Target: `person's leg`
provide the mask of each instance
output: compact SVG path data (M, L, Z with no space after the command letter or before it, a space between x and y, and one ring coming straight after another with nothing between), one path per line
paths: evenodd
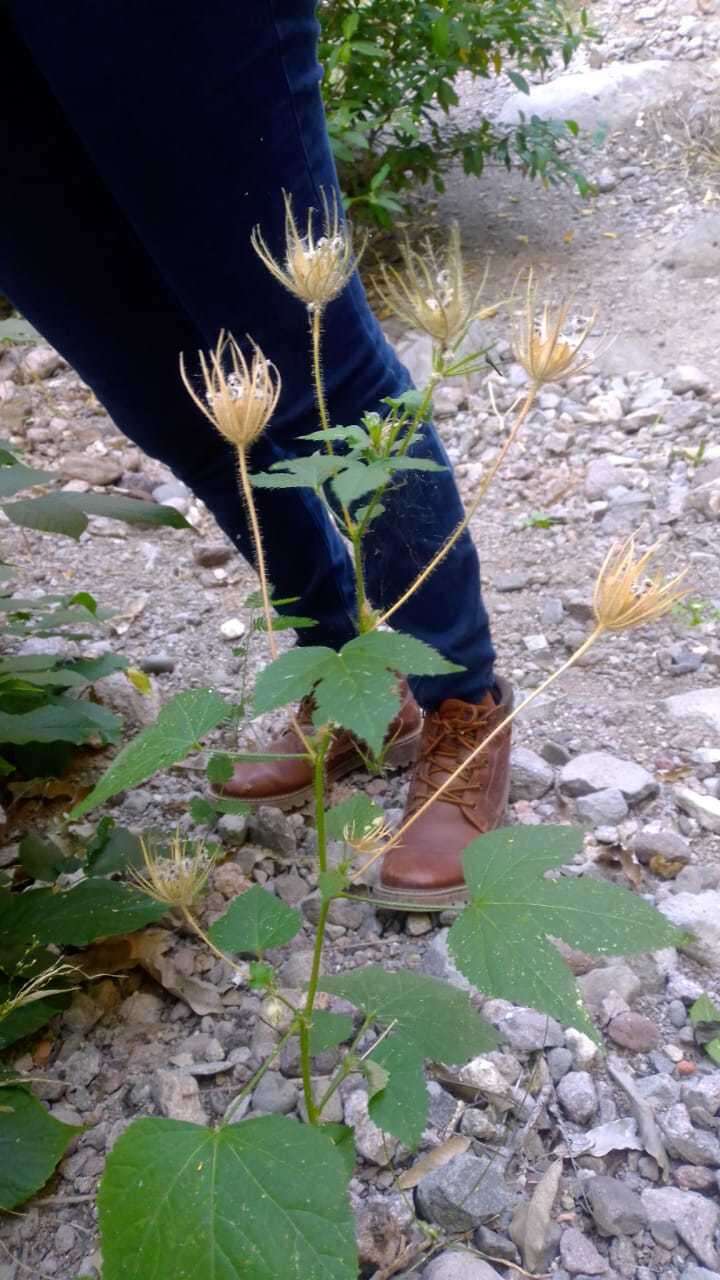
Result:
M75 0L71 6L36 0L32 6L15 0L10 4L23 35L118 205L124 210L164 280L209 347L221 328L252 336L281 370L284 390L270 434L283 450L306 448L297 441L317 424L308 365L307 319L304 307L275 282L249 248L250 231L258 222L272 251L283 257L284 217L281 188L291 193L299 218L338 188L320 99L314 0L209 0L205 3L133 0ZM416 689L424 704L431 707L449 695L479 702L492 684L493 655L474 547L466 534L425 586L393 619L398 627L421 637L466 670L444 680L417 682ZM419 473L399 483L374 529L367 552L372 600L382 607L391 605L454 528L462 509L450 472L443 475ZM326 314L324 364L331 415L335 423L350 423L410 382L383 336L356 276ZM272 523L294 491L284 490L267 502L264 529L271 538ZM290 566L301 584L299 533L286 543ZM424 448L430 456L447 461L433 430L427 427ZM197 490L190 465L183 468L183 476Z
M192 404L179 379L178 352L194 353L207 340L168 287L109 193L28 52L4 18L0 17L0 76L7 106L0 121L0 286L87 380L120 427L149 453L165 462L204 500L226 532L251 562L255 556L237 488L233 452ZM352 580L347 553L318 499L308 490L286 491L279 502L263 490L257 495L271 577L280 597L298 595L301 602L290 609L318 619L319 625L306 633L321 643L339 646L354 635ZM259 444L253 465L263 469L286 455L274 437L268 436Z

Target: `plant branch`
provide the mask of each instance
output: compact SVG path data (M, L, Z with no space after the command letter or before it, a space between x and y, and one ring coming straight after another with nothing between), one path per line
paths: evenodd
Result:
M538 392L539 384L533 383L528 391L515 422L506 440L485 476L475 497L467 509L465 515L443 545L398 600L375 621L374 627L378 627L386 623L416 592L444 559L467 528L474 515L506 457L528 415Z
M232 1124L232 1118L240 1103L248 1094L252 1092L279 1055L287 1042L298 1031L299 1020L295 1019L279 1040L266 1060L243 1087L229 1107L223 1119L223 1124Z

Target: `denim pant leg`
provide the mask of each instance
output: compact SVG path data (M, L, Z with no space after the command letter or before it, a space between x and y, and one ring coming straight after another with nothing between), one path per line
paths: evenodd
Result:
M72 6L37 0L32 5L10 0L17 26L114 202L128 220L163 283L206 345L214 344L220 327L251 335L282 371L283 391L271 434L272 449L288 454L317 422L308 367L307 318L303 306L269 276L249 248L250 231L258 223L271 249L283 256L282 188L291 193L299 218L337 186L321 103L316 52L317 29L314 0L205 0L153 0L74 0ZM398 621L468 669L466 673L430 690L419 684L419 696L432 702L439 695L481 696L491 679L492 651L473 548L464 540ZM327 392L333 421L347 424L408 384L407 374L386 342L356 277L326 313L324 359ZM392 602L417 567L442 543L455 525L460 503L451 476L419 475L395 488L389 513L375 525L371 546L373 595L381 606ZM287 489L264 500L263 525L269 559L301 573L291 520L272 517L289 498ZM180 474L198 489L187 465ZM415 513L408 521L405 504Z

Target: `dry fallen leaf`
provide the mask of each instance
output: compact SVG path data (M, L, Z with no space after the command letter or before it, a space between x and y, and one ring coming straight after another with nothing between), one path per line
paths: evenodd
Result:
M200 1016L221 1012L223 1007L219 992L211 983L194 976L187 976L178 972L168 952L175 942L175 936L171 931L163 929L147 929L142 932L110 939L89 948L82 959L81 967L88 976L107 975L140 966L168 992L187 1003L192 1010Z
M429 1173L444 1166L457 1156L467 1151L471 1141L469 1137L458 1135L454 1135L417 1161L397 1179L397 1185L400 1190L413 1189Z
M528 1203L522 1205L514 1217L511 1232L513 1241L521 1251L524 1265L530 1272L534 1273L544 1269L549 1232L552 1220L552 1210L559 1188L564 1162L560 1159L550 1165L536 1187Z

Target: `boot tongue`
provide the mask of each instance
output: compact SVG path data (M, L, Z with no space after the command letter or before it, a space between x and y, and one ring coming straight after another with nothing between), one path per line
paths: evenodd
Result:
M483 720L489 711L494 710L496 705L492 693L488 692L480 703L472 703L458 699L449 698L440 703L435 713L442 719L471 722Z

